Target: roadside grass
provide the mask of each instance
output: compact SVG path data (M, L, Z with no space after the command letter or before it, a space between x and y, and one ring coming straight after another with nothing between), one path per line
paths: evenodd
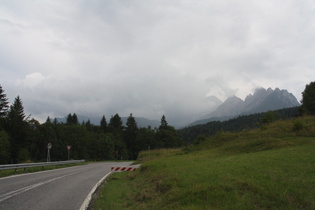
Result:
M171 156L178 152L179 150L180 149L176 149L170 148L172 149L161 149L151 150L143 151L139 154L137 162L140 163L146 161L153 160L165 157Z
M220 133L194 146L183 149L174 149L166 155L161 154L151 155L162 151L150 151L151 159L144 162L138 171L132 172L115 173L110 178L101 191L93 209L315 209L315 117L306 117L287 121L279 121L265 126L264 128L236 133ZM149 151L139 154L141 158L147 157Z

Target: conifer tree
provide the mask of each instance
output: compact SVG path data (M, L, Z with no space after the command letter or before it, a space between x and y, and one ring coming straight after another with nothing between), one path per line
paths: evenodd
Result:
M108 126L109 133L110 131L114 137L115 141L115 145L116 157L118 159L129 158L126 156L128 156L125 143L123 140L123 124L121 119L119 115L117 114L116 113L113 117L112 115L109 123Z
M156 135L157 142L159 145L159 147L163 147L168 148L177 147L181 145L181 140L178 135L177 132L174 127L168 125L165 115L163 115L161 119L161 125L160 125Z
M88 131L92 131L92 126L90 120L88 119L89 120L85 123L85 127L86 127Z
M51 120L49 116L48 116L46 120L45 124L51 124Z
M123 130L123 124L121 118L118 114L115 114L115 115L111 117L108 127L109 127L110 131L114 133L114 134L118 134L120 135Z
M315 82L311 82L311 83L306 85L305 89L302 93L302 104L301 109L303 114L306 114L315 115Z
M168 123L167 123L165 115L163 115L161 119L161 123L159 129L166 129L168 127Z
M24 122L25 118L24 109L22 102L19 96L18 95L15 99L14 103L10 107L9 114L9 118L11 121L20 122Z
M72 124L73 120L72 114L70 113L69 113L66 119L66 123L68 124Z
M74 113L72 116L72 123L76 125L80 123L79 122L77 115Z
M131 113L130 116L127 118L126 127L124 131L124 140L126 144L129 151L128 153L129 159L136 159L139 151L137 151L134 149L138 147L135 144L135 142L138 130L137 124L134 117L133 117Z
M101 131L105 133L106 131L107 133L107 125L108 127L105 116L104 114L100 122L100 125Z
M70 125L78 125L79 124L77 116L74 112L73 116L71 113L69 113L66 120L66 123Z
M0 164L6 164L10 163L10 142L8 134L3 130L0 130Z
M4 93L4 89L3 91L1 84L0 86L0 118L2 118L6 116L8 112L9 105L8 104L8 99L6 98L6 94Z
M11 147L11 151L12 157L14 161L17 161L19 151L27 146L26 138L26 134L28 126L28 125L25 118L24 109L22 102L19 96L17 96L14 101L13 105L11 105L8 113L8 117L7 130L12 139Z

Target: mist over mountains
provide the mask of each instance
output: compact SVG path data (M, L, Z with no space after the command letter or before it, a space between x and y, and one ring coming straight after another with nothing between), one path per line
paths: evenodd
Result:
M193 122L189 126L195 125L202 124L213 121L222 121L230 119L241 115L245 115L257 113L265 112L269 110L271 111L280 109L301 106L294 95L286 90L281 90L278 88L273 89L269 88L268 89L260 88L256 89L253 95L251 94L246 97L244 101L241 99L235 96L230 97L215 109L215 110L203 117L203 119Z
M242 115L246 115L264 112L271 110L271 111L276 110L293 107L300 106L300 104L294 95L286 90L285 89L281 90L279 88L271 89L259 88L255 90L254 95L250 94L243 100L235 96L231 96L223 102L222 102L214 96L210 96L209 100L211 100L215 105L215 109L211 112L200 119L192 123L186 125L180 124L173 124L174 128L179 128L201 124L204 124L213 121L223 121L231 119ZM135 117L138 127L145 127L158 128L160 124L160 119L152 120L142 117ZM89 121L95 125L100 125L101 116L97 117L90 117L78 114L77 116L80 123ZM66 121L66 117L62 118L57 118L57 121L65 123ZM128 117L121 117L124 126ZM110 118L106 116L107 123L109 123Z

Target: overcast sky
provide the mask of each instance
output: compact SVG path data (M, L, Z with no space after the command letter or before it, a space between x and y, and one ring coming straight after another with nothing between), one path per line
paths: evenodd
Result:
M22 100L26 113L43 122L48 116L53 117L65 116L69 113L98 116L105 115L108 121L111 115L129 116L131 112L133 116L159 120L164 113L169 123L192 121L201 116L210 112L213 106L210 96L215 96L223 101L230 96L235 95L243 99L258 87L287 89L301 101L301 93L307 84L315 80L315 4L313 0L265 0L261 1L249 0L160 0L0 0L0 82L11 103L18 94Z

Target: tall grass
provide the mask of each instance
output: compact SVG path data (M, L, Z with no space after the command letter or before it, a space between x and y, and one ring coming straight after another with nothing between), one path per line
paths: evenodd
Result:
M135 172L114 174L104 187L94 208L99 209L315 209L315 118L307 117L288 121L278 121L259 129L237 133L219 133L215 136L205 140L197 145L184 149L171 150L167 155L161 151L151 151L152 158L144 162L139 170ZM146 157L147 151L139 156Z

